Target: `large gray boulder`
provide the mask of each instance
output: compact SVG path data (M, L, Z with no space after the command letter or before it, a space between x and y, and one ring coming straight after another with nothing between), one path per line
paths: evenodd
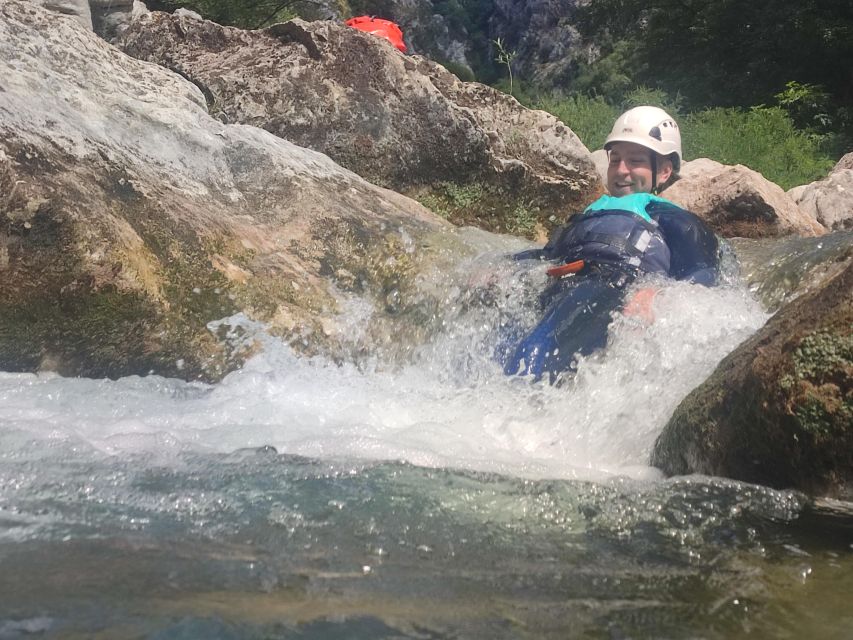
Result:
M803 295L781 309L761 330L724 359L712 376L681 403L656 443L651 462L669 474L701 473L733 478L780 488L794 488L817 494L853 499L853 256L848 255L845 269L817 290Z
M67 375L116 376L153 371L164 375L214 380L235 366L253 349L252 343L222 341L208 329L208 323L234 314L267 323L271 331L288 337L297 348L342 356L375 346L394 334L396 343L416 342L429 332L442 291L429 288L466 249L450 225L410 199L372 185L324 156L250 126L225 124L209 116L204 95L196 86L162 67L130 58L71 19L58 19L29 1L5 0L0 5L0 370L27 371L49 368ZM342 322L341 310L353 301L369 306L356 324Z
M844 156L837 164L827 178L791 189L788 193L789 197L803 210L825 227L832 230L853 229L853 152Z
M136 20L119 41L128 54L172 68L201 88L214 115L225 122L252 124L290 141L321 152L370 181L417 198L455 222L473 223L486 229L530 235L547 230L594 199L603 189L588 151L573 132L549 113L525 109L513 98L479 83L464 83L437 64L421 57L404 55L384 40L333 22L292 21L259 31L246 31L188 17L154 12Z
M826 233L826 229L813 217L803 212L779 186L767 180L760 174L742 165L728 166L706 158L701 158L684 164L680 173L680 179L664 191L662 195L703 218L717 231L727 237L759 238L793 234L804 236L818 236Z

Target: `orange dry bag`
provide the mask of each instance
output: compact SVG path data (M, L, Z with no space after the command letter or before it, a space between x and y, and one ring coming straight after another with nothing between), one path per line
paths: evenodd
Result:
M389 20L367 16L359 16L347 20L345 24L356 29L384 38L401 51L405 53L407 49L403 41L403 33L399 26Z

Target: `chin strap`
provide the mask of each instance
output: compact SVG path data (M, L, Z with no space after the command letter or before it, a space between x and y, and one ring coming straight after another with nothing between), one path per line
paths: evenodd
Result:
M657 154L652 150L651 155L652 183L652 187L651 194L658 194L657 175Z

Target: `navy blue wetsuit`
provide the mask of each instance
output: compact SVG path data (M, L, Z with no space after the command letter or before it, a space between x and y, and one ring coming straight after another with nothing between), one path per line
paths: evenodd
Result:
M552 382L561 373L573 368L576 354L586 355L605 345L612 312L622 305L626 287L640 274L656 274L710 286L716 284L719 275L720 247L716 236L700 218L669 201L650 194L634 194L621 197L603 196L584 211L556 230L544 248L516 254L515 259L535 259L552 261L556 264L576 263L579 271L571 276L554 278L539 297L544 311L541 321L516 345L500 355L507 375L533 374L537 379L548 373Z

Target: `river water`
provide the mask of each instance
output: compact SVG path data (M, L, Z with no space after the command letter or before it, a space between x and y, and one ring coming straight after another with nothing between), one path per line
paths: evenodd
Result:
M681 399L713 370L719 360L766 321L767 315L743 287L733 284L714 289L667 283L656 299L652 326L617 315L606 351L581 362L577 376L556 387L504 376L492 356L504 324L533 322L531 298L542 283L542 273L487 254L464 266L443 307L444 330L401 361L376 355L349 363L304 357L240 315L226 321L264 344L263 351L216 386L150 376L110 381L0 372L0 638L614 638L851 637L853 518L845 505L813 504L800 494L705 477L665 479L647 464L654 440ZM370 317L351 300L353 332Z

